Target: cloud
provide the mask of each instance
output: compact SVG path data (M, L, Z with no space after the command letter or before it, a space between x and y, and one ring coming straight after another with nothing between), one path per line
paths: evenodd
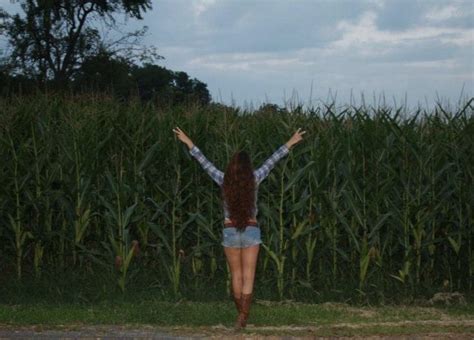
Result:
M373 10L367 10L354 20L340 20L335 26L335 31L339 32L339 37L323 46L311 46L280 51L258 52L235 52L211 53L194 57L186 63L188 67L195 68L199 67L211 70L253 72L259 74L294 72L302 74L316 68L319 72L330 72L331 69L346 68L351 65L359 69L372 67L360 63L375 62L385 64L397 64L400 68L408 67L412 71L417 67L423 70L428 68L441 67L445 69L455 69L466 65L465 50L474 44L472 29L430 26L419 26L399 31L381 30L377 27L377 13Z
M145 13L145 21L129 21L128 29L138 28L145 24L150 27L149 35L144 42L158 47L159 54L165 57L160 63L173 70L182 70L206 83L213 96L219 93L226 97L233 92L233 97L244 100L271 98L279 101L284 90L288 93L295 89L306 97L314 80L313 95L326 93L329 88L344 93L363 91L387 91L388 95L409 93L412 98L423 98L438 92L455 97L465 80L467 93L474 90L473 40L474 32L474 0L342 0L336 1L318 0L278 1L262 0L253 1L231 0L160 0L153 3L153 11ZM13 9L8 0L0 0L0 4Z
M387 55L399 48L416 48L417 44L424 41L430 41L434 44L441 42L440 47L447 48L442 44L449 45L454 45L462 47L470 47L474 42L474 30L472 29L432 26L419 26L399 31L381 30L376 26L377 12L370 10L365 12L354 22L343 20L337 24L336 29L341 33L341 37L329 44L325 52L328 55L341 54L349 52L365 56L374 56Z
M196 58L194 58L188 62L188 65L192 67L205 67L211 69L226 71L226 70L245 71L251 71L260 73L265 72L276 72L280 73L282 69L307 66L313 63L301 60L296 55L288 57L277 53L265 53L257 52L255 53L226 53L214 54Z
M367 0L368 3L376 7L377 8L383 8L385 5L385 0Z
M345 98L354 92L363 91L369 94L373 91L402 96L408 91L410 103L414 103L416 99L434 96L436 92L455 97L465 81L467 93L473 90L473 65L472 60L473 28L453 25L447 18L445 22L431 20L429 5L408 21L410 25L401 25L391 28L392 24L382 28L380 20L382 11L387 19L387 7L394 13L400 13L401 9L394 11L394 2L365 0L365 9L342 17L333 13L332 17L321 20L305 21L303 8L298 8L298 17L291 15L285 17L285 32L278 29L277 21L271 21L273 17L284 18L279 11L268 17L262 17L262 12L255 9L251 12L242 13L230 28L217 31L210 38L217 38L212 50L195 47L194 53L190 53L183 66L187 70L203 76L214 96L217 90L225 96L231 95L239 100L265 98L280 99L282 93L289 93L294 89L304 97L309 96L309 88L314 82L313 95L317 96L332 88ZM217 18L216 6L204 14ZM312 32L300 39L308 29ZM277 46L268 45L277 42Z
M466 15L467 14L463 12L460 7L453 5L449 5L443 7L439 6L435 7L430 10L425 14L425 18L429 20L430 21L444 21L453 18L462 17Z
M195 16L199 16L204 12L210 8L208 7L210 7L216 3L216 0L195 0L192 2L192 6L194 11Z
M459 67L460 65L459 60L458 60L454 58L440 60L418 61L402 62L402 65L406 67L422 68L427 69L438 69L442 68L446 70L447 69L455 69Z

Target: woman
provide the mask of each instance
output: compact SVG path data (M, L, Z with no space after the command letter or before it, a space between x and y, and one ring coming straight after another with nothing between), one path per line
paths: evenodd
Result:
M222 243L231 272L234 303L239 314L235 323L235 329L246 327L253 291L254 278L261 239L260 229L257 222L256 217L258 211L256 202L257 198L258 186L268 175L278 161L286 155L293 146L302 140L302 136L306 131L297 130L289 140L281 146L265 161L261 167L254 171L248 154L244 151L236 152L232 157L224 173L216 168L204 155L201 151L181 129L176 127L173 131L181 141L188 146L190 154L195 157L202 167L221 188L224 204L224 217L225 217Z

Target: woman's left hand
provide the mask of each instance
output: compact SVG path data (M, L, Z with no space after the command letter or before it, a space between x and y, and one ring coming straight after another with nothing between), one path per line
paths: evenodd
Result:
M174 131L178 138L178 139L187 145L190 150L194 145L190 138L178 127L177 127L173 129L173 133Z
M294 145L298 143L303 139L302 135L306 133L306 131L301 131L300 132L301 128L298 128L298 129L289 140L286 144L288 148L290 148Z

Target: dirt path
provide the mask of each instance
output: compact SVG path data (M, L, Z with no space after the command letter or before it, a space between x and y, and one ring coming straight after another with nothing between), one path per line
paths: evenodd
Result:
M86 338L129 339L143 338L154 339L197 339L201 338L250 339L302 339L306 338L327 339L337 338L342 339L350 337L350 339L474 339L474 320L436 320L360 323L342 323L319 326L254 326L250 323L245 331L236 332L231 328L219 325L204 327L187 327L183 326L169 327L159 327L148 325L79 325L37 326L22 326L0 325L0 339L42 338L47 339L82 339ZM391 328L395 327L400 329L399 335L388 335L376 334L366 335L353 331L362 331L372 327ZM410 326L420 326L420 325L434 329L432 331L410 333Z

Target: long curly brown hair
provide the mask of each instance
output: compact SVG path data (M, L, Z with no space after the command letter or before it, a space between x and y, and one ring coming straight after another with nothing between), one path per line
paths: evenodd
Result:
M224 178L222 190L223 198L227 204L227 206L231 219L234 223L238 231L243 231L247 225L247 221L252 215L255 202L255 178L253 172L253 168L249 154L245 151L239 151L233 155L228 165L224 174Z

